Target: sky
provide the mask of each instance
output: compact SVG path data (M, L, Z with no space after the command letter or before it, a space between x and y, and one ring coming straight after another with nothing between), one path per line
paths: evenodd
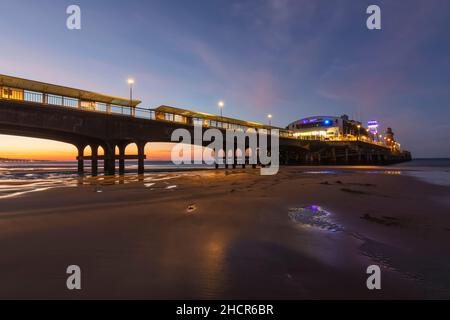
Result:
M0 46L0 73L119 96L128 97L127 77L135 78L134 96L144 102L140 106L152 108L163 104L217 114L217 101L225 100L224 115L250 121L267 122L267 114L273 114L272 123L283 128L295 120L314 115L347 115L360 121L379 120L382 131L391 126L403 148L412 151L414 157L450 157L450 8L449 0L413 0L379 1L351 0L197 0L193 1L177 0L122 1L114 0L0 0L0 28L2 35ZM43 159L74 159L75 147L55 142L0 135L0 157L13 157ZM75 3L81 7L81 30L67 30L66 25L66 7ZM366 26L366 9L371 3L381 7L381 30L368 30ZM149 159L168 158L170 147L166 144L149 146L146 152Z

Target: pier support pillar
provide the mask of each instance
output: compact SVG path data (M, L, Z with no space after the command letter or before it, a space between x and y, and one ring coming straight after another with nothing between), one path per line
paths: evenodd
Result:
M335 147L334 149L333 147L331 151L332 153L332 162L335 163L337 162L336 153Z
M79 175L83 175L84 173L84 162L83 158L84 154L84 150L85 146L81 145L79 146L77 146L78 152L78 173Z
M122 143L118 145L119 151L119 175L124 175L125 173L125 154L126 144L124 143Z
M107 175L115 175L115 145L105 145L104 149L105 153L104 158L104 174Z
M349 152L347 147L345 150L345 164L348 164L349 162Z
M91 172L92 176L97 176L98 174L98 145L91 145L92 154L91 167Z
M145 143L143 142L139 142L137 143L138 153L138 174L144 174L145 169L144 164L145 152L144 154Z

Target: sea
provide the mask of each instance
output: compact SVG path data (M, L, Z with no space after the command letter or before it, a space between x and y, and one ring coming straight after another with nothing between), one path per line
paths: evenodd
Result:
M101 167L99 162L99 177L93 178L88 176L80 178L77 173L77 161L58 162L52 161L29 161L25 162L5 161L0 161L0 199L16 197L32 192L37 192L46 190L57 187L76 187L82 184L102 183L105 181L102 175ZM402 174L412 176L428 183L444 186L450 186L450 158L444 158L440 159L415 159L409 162L380 167L370 167L375 170L382 169L379 172ZM169 161L146 161L145 165L146 169L146 175L158 175L162 177L171 173L204 169L213 169L213 166L203 165L176 165ZM128 161L126 171L127 171L125 183L137 181L137 162ZM345 171L352 170L359 170L359 167L345 167ZM322 167L317 167L317 171L327 170ZM89 166L85 166L86 172L90 172Z

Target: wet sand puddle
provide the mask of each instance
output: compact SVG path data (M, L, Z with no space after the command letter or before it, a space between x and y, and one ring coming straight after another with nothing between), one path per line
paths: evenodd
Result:
M323 208L319 206L315 205L309 205L296 208L289 208L289 217L294 223L308 226L324 230L335 232L339 231L343 231L342 227L330 221L330 217L331 213L327 211Z

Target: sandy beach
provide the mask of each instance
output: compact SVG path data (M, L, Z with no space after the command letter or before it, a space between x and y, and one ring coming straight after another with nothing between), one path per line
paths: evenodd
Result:
M124 184L112 179L104 181L86 178L79 186L58 188L0 200L0 298L119 299L328 299L359 298L363 299L450 298L450 218L449 187L433 185L402 174L393 168L333 168L283 167L277 176L259 176L259 170L212 170L144 175L141 182L132 177ZM66 287L66 268L70 265L80 265L82 272L82 291L69 291ZM374 263L382 269L382 290L369 291L366 286L366 268Z

